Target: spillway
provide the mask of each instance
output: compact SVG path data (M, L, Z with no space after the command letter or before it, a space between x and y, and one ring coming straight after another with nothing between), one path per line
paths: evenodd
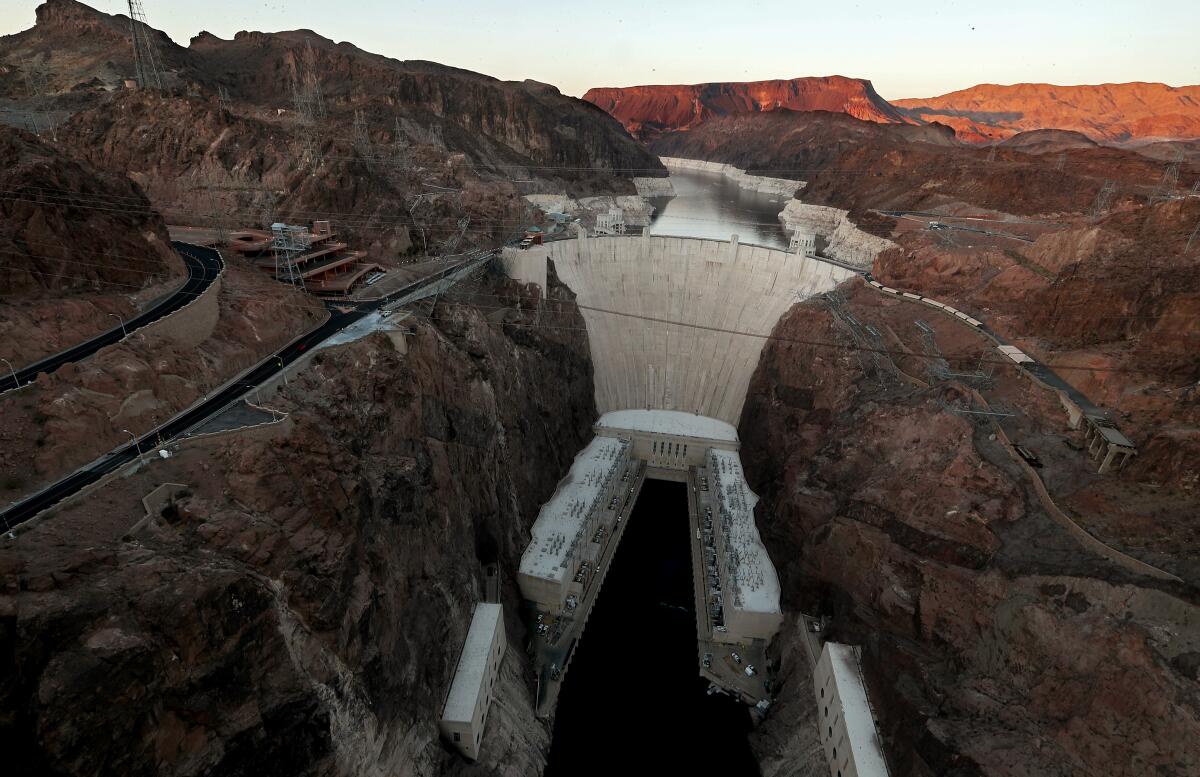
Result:
M750 380L766 338L782 316L795 302L831 289L854 273L812 257L763 247L716 240L641 235L582 238L558 241L524 251L506 251L505 263L516 278L545 284L545 258L553 261L559 278L574 291L587 327L594 370L596 404L600 413L634 408L684 411L737 425Z

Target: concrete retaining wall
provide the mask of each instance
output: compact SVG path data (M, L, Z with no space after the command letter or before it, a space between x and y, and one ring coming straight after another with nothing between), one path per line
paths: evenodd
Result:
M556 241L546 246L561 279L574 291L586 323L595 372L595 389L598 412L638 408L680 410L738 424L748 385L763 346L779 319L797 301L831 289L855 273L831 264L777 250L722 241L670 237L628 236Z
M540 286L542 298L546 296L547 280L547 263L548 251L545 246L533 246L525 250L505 246L500 257L500 263L509 277L521 283L534 283Z
M792 198L798 190L806 185L806 182L794 180L752 175L731 165L709 161L667 157L661 157L660 160L668 170L699 171L720 174L736 182L739 188L766 194Z

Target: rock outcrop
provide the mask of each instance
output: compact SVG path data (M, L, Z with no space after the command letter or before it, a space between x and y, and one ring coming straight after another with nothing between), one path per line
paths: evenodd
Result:
M1200 138L1200 86L1174 87L1159 83L1132 82L1094 85L1066 86L1028 83L1009 85L983 84L936 97L893 100L892 104L914 120L940 122L953 127L963 140L982 142L1001 140L1022 131L1041 129L1074 130L1100 142L1124 142L1137 139L1160 138Z
M186 445L173 456L59 510L0 550L0 641L4 681L0 685L0 742L17 773L160 775L281 773L294 774L534 774L543 767L549 732L534 717L514 575L534 516L589 435L595 411L585 335L569 292L555 284L544 301L530 288L500 280L474 290L471 304L443 297L430 321L415 320L404 356L382 334L319 352L271 403L291 416L282 424ZM481 563L500 561L509 644L479 766L468 765L439 742L435 726L474 604L484 593ZM163 482L186 484L139 524L142 495ZM564 322L561 328L533 327L540 314Z
M0 187L5 193L0 205L0 355L20 367L117 325L117 316L129 317L146 298L164 292L183 276L183 263L172 249L162 219L152 211L142 190L123 176L107 174L67 156L23 131L0 126Z
M893 123L906 123L908 119L878 95L869 81L839 76L828 76L752 82L729 82L692 85L639 86L590 89L583 97L618 119L636 137L648 142L663 133L690 129L712 118L785 109L797 111L828 111L844 113L866 121Z

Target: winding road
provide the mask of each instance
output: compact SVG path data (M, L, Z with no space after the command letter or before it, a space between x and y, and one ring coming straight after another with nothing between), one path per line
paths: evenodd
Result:
M33 382L39 373L51 373L68 363L77 362L89 357L105 347L119 342L130 334L183 308L210 287L225 267L219 252L174 241L171 244L186 266L188 277L176 291L149 309L118 326L79 344L31 364L15 372L7 371L0 379L0 394Z
M436 273L416 281L379 300L361 304L352 310L327 305L331 315L325 323L265 359L238 379L134 441L107 454L38 492L12 505L0 513L0 527L7 532L141 456L174 439L273 377L316 345L386 305L407 303L429 296L428 289L442 281L455 282L454 276L462 277L469 274L492 258L496 252L491 251L467 258ZM209 266L214 262L221 264L219 253L213 249L187 245L186 250L199 263Z

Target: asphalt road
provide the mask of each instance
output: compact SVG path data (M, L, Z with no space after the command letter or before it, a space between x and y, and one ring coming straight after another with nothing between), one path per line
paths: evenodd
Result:
M101 334L91 339L17 370L15 378L11 370L6 370L0 378L0 393L31 383L41 373L51 373L67 363L80 361L93 355L102 348L120 341L127 335L180 309L192 301L213 283L225 265L217 251L173 241L173 246L187 268L188 276L183 285L172 294L150 309Z
M380 307L453 273L464 265L490 258L490 254L468 259L406 286L377 301L363 304L347 313L330 306L331 317L321 326L262 361L251 371L194 407L184 411L163 425L40 491L13 505L0 514L0 527L6 532L136 459L141 453L154 450L158 445L171 441L195 425L221 410L227 405L271 378L314 346L363 318ZM201 254L206 251L216 251L188 246L188 250Z

